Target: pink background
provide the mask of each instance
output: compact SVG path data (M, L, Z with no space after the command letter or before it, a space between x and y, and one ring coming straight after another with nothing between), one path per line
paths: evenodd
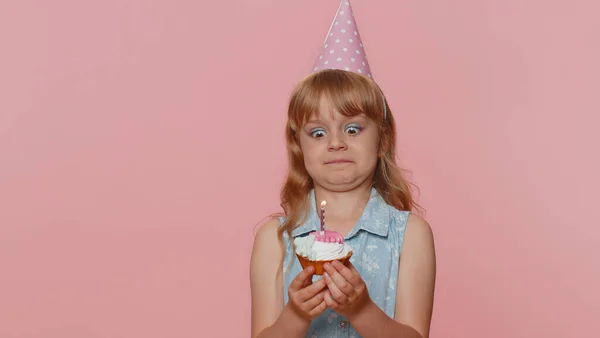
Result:
M278 192L285 169L283 129L286 101L294 83L309 73L338 4L338 0L170 1L0 1L0 338L175 337L247 337L250 323L248 269L254 225L269 213L278 210ZM492 0L482 1L353 0L353 7L375 77L385 90L399 126L399 155L405 167L412 170L437 241L438 277L432 337L593 337L599 332L600 236L597 200L599 161L600 21L596 18L600 7L595 1Z

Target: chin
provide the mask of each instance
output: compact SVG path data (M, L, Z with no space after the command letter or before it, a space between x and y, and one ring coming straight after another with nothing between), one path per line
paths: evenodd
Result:
M365 182L365 178L353 177L336 177L334 178L328 178L321 180L316 181L317 184L328 190L335 192L343 192L350 191L360 186Z
M327 190L333 192L339 193L351 191L358 187L360 185L356 184L322 184L321 186Z

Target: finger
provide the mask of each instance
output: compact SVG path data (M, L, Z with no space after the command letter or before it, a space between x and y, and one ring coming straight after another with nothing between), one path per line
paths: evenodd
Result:
M349 283L346 280L333 266L328 266L325 268L327 272L327 277L335 283L336 288L334 289L328 284L329 289L332 290L332 294L338 302L345 303L344 296L351 297L354 291L353 286ZM340 295L341 292L344 295Z
M324 297L325 302L328 307L334 310L338 309L340 305L334 300L332 295L330 291L328 289Z
M308 312L309 316L313 317L313 318L318 316L319 315L327 309L327 304L324 299L321 303L314 308Z
M324 274L324 278L327 284L328 289L334 300L340 304L346 304L348 300L348 296L343 292L342 292L338 286L328 274Z
M304 308L310 311L311 310L318 306L318 305L324 301L325 293L326 295L327 290L323 290L317 294L313 297L309 299L305 302L303 304Z
M314 272L314 267L310 266L300 272L292 281L290 284L289 289L292 291L297 291L301 289L307 279L312 278L312 276Z
M358 272L348 260L348 266L346 266L337 261L332 262L332 264L337 271L343 276L346 281L356 288L363 282Z
M300 291L300 299L303 303L304 302L312 298L321 291L326 288L327 285L323 279L320 279L309 286L305 288Z

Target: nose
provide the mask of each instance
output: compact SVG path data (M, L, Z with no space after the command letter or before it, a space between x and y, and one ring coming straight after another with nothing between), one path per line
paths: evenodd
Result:
M339 137L337 133L331 133L330 136L328 146L328 150L331 151L336 151L345 150L347 149L347 145L341 137Z

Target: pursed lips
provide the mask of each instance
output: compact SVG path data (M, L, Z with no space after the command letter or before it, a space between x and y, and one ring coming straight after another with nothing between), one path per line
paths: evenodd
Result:
M324 163L327 164L340 164L349 163L353 163L353 161L345 159L333 159L335 160L331 160Z

